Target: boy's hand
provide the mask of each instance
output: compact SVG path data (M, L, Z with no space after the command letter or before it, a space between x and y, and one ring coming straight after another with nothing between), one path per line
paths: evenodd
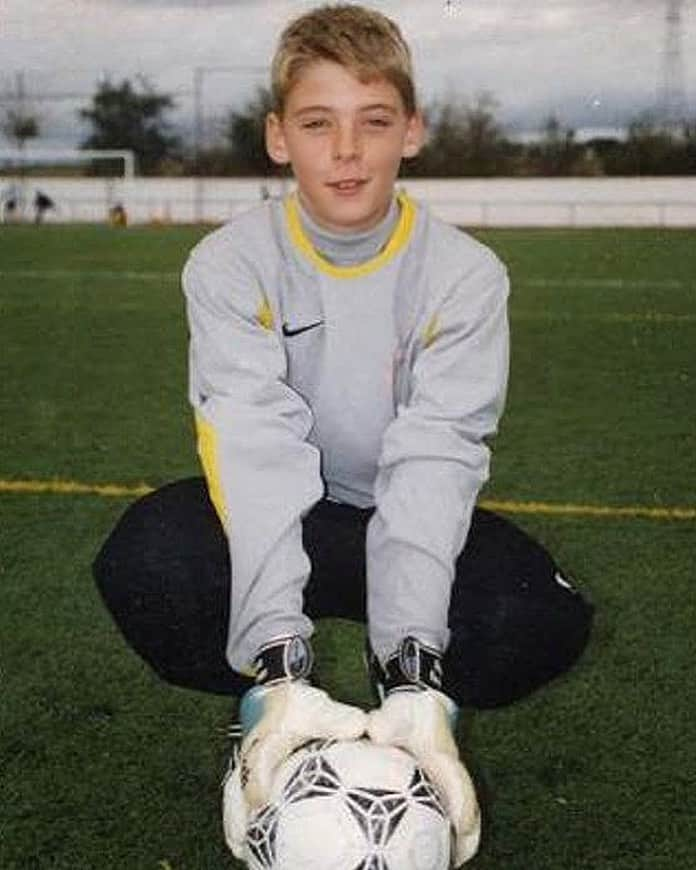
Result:
M239 764L241 786L248 808L252 811L267 802L275 773L282 762L304 743L312 739L357 739L365 733L367 725L367 714L359 708L334 701L325 691L299 681L289 680L269 687L259 686L250 690L243 702L249 701L261 705L261 715L257 723L248 733L241 744Z
M240 705L240 716L244 738L241 745L239 763L242 789L249 808L254 810L267 802L275 772L281 763L301 745L310 739L355 739L365 733L367 715L358 708L333 701L327 693L308 684L314 659L310 641L297 635L273 640L260 649L254 661L257 685L245 694Z
M381 700L381 706L368 715L368 735L375 743L399 746L409 752L426 772L439 791L454 828L453 858L455 867L459 867L476 853L480 838L481 818L473 783L459 756L453 734L458 711L457 704L442 691L443 672L441 652L420 642L417 638L409 636L403 639L395 652L382 665L368 643L366 663L377 695Z
M479 844L481 823L479 807L471 778L459 757L450 722L454 704L447 696L435 690L420 688L393 689L380 706L368 715L368 735L376 743L398 746L411 753L438 789L454 829L453 862L458 868L476 854Z
M285 759L296 749L309 739L357 739L366 732L367 714L359 708L333 701L326 692L299 681L286 680L269 687L257 686L244 696L243 703L251 704L260 717L242 742L235 765L231 766L223 784L223 824L225 839L235 857L244 860L246 856L246 836L249 814L268 802L275 772Z

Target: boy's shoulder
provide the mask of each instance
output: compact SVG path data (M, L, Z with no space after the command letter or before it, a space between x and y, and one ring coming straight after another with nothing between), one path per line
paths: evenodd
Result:
M267 255L269 244L273 243L275 236L274 223L274 213L277 208L277 203L270 199L235 215L224 224L206 235L194 246L189 255L189 264L212 259L226 261L240 260L252 262L257 261L259 251L264 250Z
M490 269L496 271L505 270L504 264L493 250L464 229L445 221L433 213L429 205L418 202L418 209L423 219L425 230L423 234L423 252L426 268L455 275L463 274L476 269Z

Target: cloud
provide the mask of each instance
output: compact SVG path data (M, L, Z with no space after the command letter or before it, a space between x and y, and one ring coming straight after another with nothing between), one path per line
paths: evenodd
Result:
M526 115L531 124L553 109L565 120L586 117L604 124L653 105L661 79L665 4L656 0L553 0L451 0L449 13L444 0L370 0L371 4L397 21L412 46L420 93L426 102L445 97L468 99L485 89L497 96L502 118L520 124ZM143 73L157 89L175 95L182 123L191 123L193 68L205 66L204 97L206 114L212 117L246 101L256 85L266 81L265 73L251 73L247 68L268 66L278 33L290 18L316 5L316 0L0 0L3 10L0 31L0 94L15 90L17 73L22 70L29 93L84 92L83 106L104 73L116 81ZM683 15L683 52L687 92L696 95L696 9L685 3ZM77 104L42 102L49 115L74 114Z
M154 7L175 7L200 9L204 10L210 8L229 8L241 6L259 6L259 0L96 0L100 3L116 6L125 6L141 8Z

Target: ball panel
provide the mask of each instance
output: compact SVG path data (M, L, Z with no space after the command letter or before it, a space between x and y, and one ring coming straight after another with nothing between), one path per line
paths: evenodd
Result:
M442 870L451 866L451 834L449 824L420 829L416 831L409 844L407 852L408 859L404 866L414 870Z
M251 870L296 870L299 866L310 870L431 870L448 870L450 863L450 825L437 791L410 754L396 748L379 746L364 739L356 741L312 741L301 748L282 764L273 784L270 804L252 816L248 829L247 858Z
M277 840L278 863L273 867L279 870L344 870L359 863L364 853L364 840L361 832L347 812L341 794L306 799L286 806L280 813Z

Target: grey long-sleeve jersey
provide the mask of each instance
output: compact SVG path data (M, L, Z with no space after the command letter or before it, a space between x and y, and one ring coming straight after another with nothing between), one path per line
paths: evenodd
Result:
M195 411L199 451L213 501L227 533L232 565L231 609L227 654L232 668L245 670L261 643L285 634L311 635L313 625L302 611L302 591L312 569L302 545L302 518L322 496L362 507L375 506L366 541L369 633L374 650L384 659L407 634L443 650L448 642L447 615L455 561L465 543L475 499L490 470L486 438L495 432L504 402L508 368L507 277L503 265L488 248L431 215L427 208L400 194L400 218L385 248L370 261L349 267L334 266L315 251L303 229L295 197L265 203L204 238L193 251L182 274L190 327L190 399Z

